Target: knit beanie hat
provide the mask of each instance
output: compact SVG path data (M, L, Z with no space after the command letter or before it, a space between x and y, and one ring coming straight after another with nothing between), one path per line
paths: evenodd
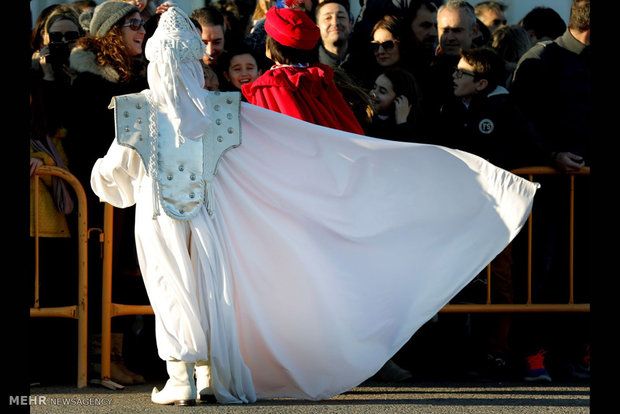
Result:
M264 26L267 33L274 39L282 45L298 49L307 50L311 50L316 44L320 37L320 31L316 23L311 20L303 10L296 9L271 7L267 12Z
M80 14L79 17L79 23L81 27L84 31L85 33L89 33L90 31L90 24L93 16L93 12L94 11L90 10L89 11L85 11Z
M100 38L105 36L115 24L128 15L139 11L138 7L123 1L106 1L95 8L90 24L90 34Z

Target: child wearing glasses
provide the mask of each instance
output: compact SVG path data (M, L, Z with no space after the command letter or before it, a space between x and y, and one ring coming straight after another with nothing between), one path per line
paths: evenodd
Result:
M473 48L466 51L460 51L460 59L453 73L453 84L454 98L443 105L440 111L438 127L441 132L438 144L475 154L497 166L508 170L529 165L538 165L537 133L533 126L528 122L514 104L508 90L503 86L505 82L504 61L492 48ZM488 356L492 356L498 365L487 366L497 374L502 375L501 360L505 360L510 351L508 337L510 319L504 316L488 321L480 340L482 344L476 348L477 355L473 355L471 360L486 361ZM514 303L512 268L513 256L511 243L491 261L492 293L499 303ZM485 270L478 277L486 277Z
M531 158L537 153L534 144L537 134L533 127L523 117L513 103L508 90L502 86L505 82L504 69L504 62L492 48L474 48L467 51L462 51L460 59L453 73L453 81L454 99L442 106L440 114L441 144L476 154L505 169L512 169L526 165L535 160Z

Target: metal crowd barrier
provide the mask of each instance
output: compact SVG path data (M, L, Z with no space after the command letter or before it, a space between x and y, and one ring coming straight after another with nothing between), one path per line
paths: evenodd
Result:
M88 268L87 241L88 237L87 218L87 204L85 191L77 178L66 170L58 167L48 166L41 166L34 176L34 233L35 255L35 292L34 304L30 309L30 317L43 317L70 318L78 320L77 369L77 387L82 388L87 387L87 334L88 300L87 296L88 282ZM56 307L41 307L39 292L40 271L39 252L40 254L39 237L39 190L41 175L47 175L59 177L71 185L77 197L77 221L78 267L78 296L76 305Z
M569 174L570 190L570 267L568 279L570 293L568 303L562 304L554 304L532 303L532 214L531 212L528 221L528 243L527 302L522 304L500 304L491 302L491 279L490 264L487 268L487 293L486 304L449 304L443 307L439 312L448 313L499 312L590 312L590 303L574 303L574 273L573 269L574 221L575 175L589 175L590 171L588 166L579 171ZM112 303L112 264L113 220L114 207L106 203L104 211L104 245L102 311L102 329L101 380L110 382L111 346L111 322L113 317L127 315L154 314L150 305L132 305ZM518 175L528 176L531 182L534 175L540 175L561 174L556 170L550 167L528 167L511 171Z
M113 225L114 207L105 202L104 211L103 240L102 309L101 359L101 379L103 384L111 388L120 388L122 387L112 381L110 376L111 364L111 330L112 318L117 316L149 314L154 314L151 305L133 305L114 303L112 301L112 287Z
M566 303L532 303L532 247L534 210L530 214L527 225L527 290L525 303L491 303L491 265L487 265L486 278L486 302L482 304L451 304L445 305L440 312L445 313L510 312L590 312L590 303L575 303L574 296L574 259L575 223L574 219L575 213L575 176L580 175L590 176L590 167L585 167L578 171L565 174L560 172L553 168L544 166L535 166L511 170L514 174L527 177L531 182L538 175L567 175L569 183L569 220L567 224L569 228L569 271L567 276L568 290L568 299Z

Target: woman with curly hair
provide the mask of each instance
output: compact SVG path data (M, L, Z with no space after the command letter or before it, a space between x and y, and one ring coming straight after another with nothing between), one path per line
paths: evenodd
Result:
M103 228L103 215L104 205L90 188L90 177L93 166L98 158L105 155L115 136L113 111L107 108L114 96L138 92L148 88L143 53L143 49L146 32L138 7L126 2L107 0L95 8L88 27L89 34L79 40L70 55L70 66L76 75L72 85L71 121L69 125L65 148L70 164L70 170L82 184L87 196L89 227ZM137 274L137 259L133 237L134 210L114 211L115 234L113 250L118 253L115 257L114 272L123 278L115 279L122 290L138 297L142 292L136 290L133 274ZM142 377L128 370L121 361L113 361L111 368L111 379L122 384L131 384L144 381ZM101 275L94 266L90 271L91 300L96 301L101 293L96 287ZM92 312L89 323L95 333L100 325L100 313ZM100 260L98 249L90 247L92 263ZM117 326L115 333L122 333L126 328Z
M139 9L132 4L116 1L106 1L96 8L90 21L89 34L78 41L70 56L70 67L77 73L72 85L73 97L73 115L66 149L72 162L72 169L90 196L90 172L95 161L106 152L114 135L113 111L107 109L113 96L136 92L148 88L144 68L139 57L143 52L143 44L145 35L144 22L140 17ZM92 215L92 220L101 220L102 215L98 212ZM92 203L95 208L100 203Z

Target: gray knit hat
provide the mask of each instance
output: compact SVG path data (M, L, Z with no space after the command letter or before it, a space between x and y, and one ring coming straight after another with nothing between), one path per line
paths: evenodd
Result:
M90 34L100 38L105 36L113 26L128 15L140 11L137 7L129 3L122 1L106 1L95 8L90 24Z

